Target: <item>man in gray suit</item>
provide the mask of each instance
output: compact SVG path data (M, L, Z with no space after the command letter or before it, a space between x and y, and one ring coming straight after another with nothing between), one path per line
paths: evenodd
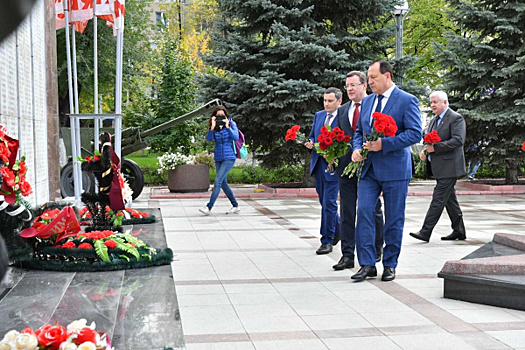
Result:
M458 178L465 175L464 145L466 133L466 125L463 117L449 108L447 94L442 91L435 91L430 96L431 109L436 116L430 121L428 132L436 130L442 141L426 145L420 155L421 160L428 159L427 168L437 181L430 206L427 213L421 230L415 233L410 233L411 236L422 241L429 242L430 236L445 207L452 224L452 234L440 238L444 240L466 240L466 234L462 212L459 205L454 188ZM425 149L428 156L424 153Z

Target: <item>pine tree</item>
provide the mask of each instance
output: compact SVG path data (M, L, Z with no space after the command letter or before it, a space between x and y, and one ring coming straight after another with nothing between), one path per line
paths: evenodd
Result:
M506 168L506 183L518 183L518 164L523 162L525 155L521 149L525 136L525 92L523 82L525 78L525 1L481 0L468 1L448 0L454 10L450 13L452 20L459 25L460 32L450 36L447 44L442 53L442 63L448 71L445 78L452 106L465 116L467 124L467 138L465 147L474 162L481 158L486 166Z
M390 13L397 2L385 0L366 1L346 0L319 1L307 0L219 0L219 7L222 17L218 22L218 34L212 38L213 52L205 57L205 61L214 71L204 77L202 89L203 101L219 97L230 110L251 146L266 156L260 157L266 165L274 166L284 162L308 158L308 153L297 145L283 144L286 129L297 123L308 134L316 111L323 110L323 91L330 86L343 87L346 73L352 70L366 70L371 60L387 57L386 51L394 34Z

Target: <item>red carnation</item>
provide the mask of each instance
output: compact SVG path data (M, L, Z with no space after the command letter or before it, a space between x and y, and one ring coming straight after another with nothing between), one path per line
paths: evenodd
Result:
M30 184L24 179L23 182L21 179L19 184L20 190L23 196L27 196L32 193L32 189Z
M344 140L344 135L337 134L339 135L336 136L336 140L339 142L343 142Z
M335 127L332 131L336 133L340 133L342 131L339 127Z
M117 245L117 244L114 240L110 239L108 241L107 239L104 243L107 247L112 249L116 247Z
M441 141L441 139L438 134L436 130L433 130L433 131L429 133L424 136L424 142L429 144L433 144Z
M6 167L1 167L0 170L1 175L7 186L12 187L15 185L15 176L13 172Z
M350 135L345 135L344 138L344 142L348 142L346 143L350 142L351 138Z
M70 241L69 241L65 243L60 247L67 249L68 248L76 248L76 246L74 242Z
M78 247L78 248L83 249L91 249L93 248L91 244L87 243L81 243Z
M525 141L522 146L522 150L525 151Z
M291 129L296 132L299 131L300 127L299 125L294 125Z
M320 130L321 134L325 134L329 133L329 132L326 126L323 126Z
M319 143L319 148L322 150L326 150L328 146L327 145L324 141Z
M331 138L327 138L329 137L325 138L325 143L328 147L329 146L333 144L333 139Z

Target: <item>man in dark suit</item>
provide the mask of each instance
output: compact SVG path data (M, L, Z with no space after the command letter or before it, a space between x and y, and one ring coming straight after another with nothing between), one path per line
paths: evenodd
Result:
M333 270L341 270L354 267L355 233L357 196L357 177L341 176L345 168L351 161L352 149L351 144L347 152L343 157L339 158L339 162L336 172L339 178L340 204L340 217L341 223L340 227L342 256L337 264L333 266ZM361 101L366 95L366 76L363 72L357 71L352 71L346 75L345 89L350 100L338 108L338 126L348 135L353 136L358 120ZM381 202L378 198L375 215L376 249L376 261L380 261L383 247L383 216L381 208Z
M457 179L465 174L464 144L466 135L466 124L462 116L449 108L447 94L442 91L435 91L430 96L431 108L435 116L429 124L429 132L436 130L441 140L440 142L425 145L424 149L420 154L421 160L428 159L427 168L436 179L437 183L434 189L431 203L427 213L421 230L415 233L410 233L411 236L429 243L430 236L445 207L452 224L452 234L440 238L444 240L466 240L466 233L461 210L455 192L455 186Z
M314 119L311 132L305 145L308 148L313 150L311 158L310 171L310 175L314 175L316 189L322 209L320 235L321 233L321 245L316 252L318 255L332 253L334 243L336 245L339 235L339 216L337 212L338 182L338 176L334 173L326 171L328 164L324 157L318 154L313 146L321 132L321 128L326 125L334 128L337 124L338 109L341 103L342 97L342 91L336 88L332 87L327 89L324 94L324 110L316 113Z
M369 153L364 163L358 184L358 202L356 236L356 249L361 269L351 278L358 281L377 276L376 261L374 209L382 191L385 211L383 263L384 268L382 276L382 281L391 281L395 279L395 270L400 252L405 218L405 209L408 186L412 173L410 146L420 141L422 134L421 118L418 98L399 89L394 83L391 65L385 61L376 61L369 66L368 79L372 94L363 99L358 124L354 135L352 161L362 161L361 149L368 149ZM398 128L394 137L382 137L375 141L367 141L365 137L371 134L373 123L372 116L373 112L380 112L392 116Z

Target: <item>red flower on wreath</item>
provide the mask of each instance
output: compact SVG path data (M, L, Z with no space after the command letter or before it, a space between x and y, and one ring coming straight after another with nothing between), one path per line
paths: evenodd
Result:
M93 248L91 244L87 243L82 243L77 247L80 249L91 249Z
M114 240L110 239L104 242L104 243L107 247L112 249L116 247L117 245L117 244Z
M70 241L69 241L65 243L60 247L67 249L70 248L76 248L76 246L74 242Z
M58 325L54 326L47 324L35 331L35 335L39 343L47 348L54 350L59 348L60 344L66 341L68 336L67 331L64 327Z

